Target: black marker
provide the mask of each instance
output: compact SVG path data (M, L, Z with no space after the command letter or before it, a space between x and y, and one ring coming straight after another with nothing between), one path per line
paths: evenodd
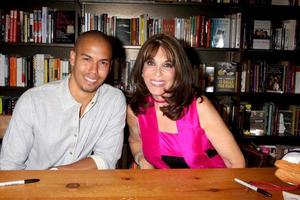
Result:
M233 178L235 179L233 180L240 184L249 188L266 196L271 197L272 197L272 194L266 191L255 186L248 183L237 178Z
M34 183L40 181L40 179L26 179L24 180L9 181L7 182L0 182L0 186L7 186L16 185L25 184Z

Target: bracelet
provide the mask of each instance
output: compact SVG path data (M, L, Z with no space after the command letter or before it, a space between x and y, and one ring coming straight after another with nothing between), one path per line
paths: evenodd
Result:
M48 170L58 170L58 168L54 167L53 167Z
M142 155L143 157L143 152L142 151L137 153L136 153L134 157L134 161L135 161L137 165L140 165L139 159Z

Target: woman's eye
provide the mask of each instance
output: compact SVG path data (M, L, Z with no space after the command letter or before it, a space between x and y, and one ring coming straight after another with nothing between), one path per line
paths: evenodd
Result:
M153 61L152 60L148 60L147 62L146 60L146 64L150 66L154 66L155 65Z
M174 66L170 63L167 63L163 65L164 67L168 68L172 68Z

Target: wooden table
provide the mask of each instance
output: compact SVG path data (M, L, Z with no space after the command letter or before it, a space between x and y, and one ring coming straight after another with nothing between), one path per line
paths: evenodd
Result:
M247 169L205 169L189 170L185 169L175 170L112 170L70 171L0 171L0 182L13 180L35 178L39 178L40 182L30 184L0 187L0 199L65 199L120 199L124 200L145 199L185 199L189 200L196 199L207 199L228 200L236 199L240 200L257 199L283 199L281 192L276 192L272 191L273 197L269 198L251 190L247 191L244 187L234 182L233 179L237 177L246 181L269 181L275 183L284 184L274 176L275 169L271 168L249 168ZM78 188L67 187L67 185L76 186L76 182L80 184ZM299 190L293 193L300 193Z

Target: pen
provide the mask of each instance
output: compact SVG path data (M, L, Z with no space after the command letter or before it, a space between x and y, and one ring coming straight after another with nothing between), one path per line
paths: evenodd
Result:
M34 183L40 181L40 179L26 179L24 180L9 181L5 182L0 182L0 186L7 186L16 185L25 184Z
M272 197L272 194L266 191L255 186L244 181L237 178L234 178L234 182L235 181L240 184L249 188L266 196L271 197Z

